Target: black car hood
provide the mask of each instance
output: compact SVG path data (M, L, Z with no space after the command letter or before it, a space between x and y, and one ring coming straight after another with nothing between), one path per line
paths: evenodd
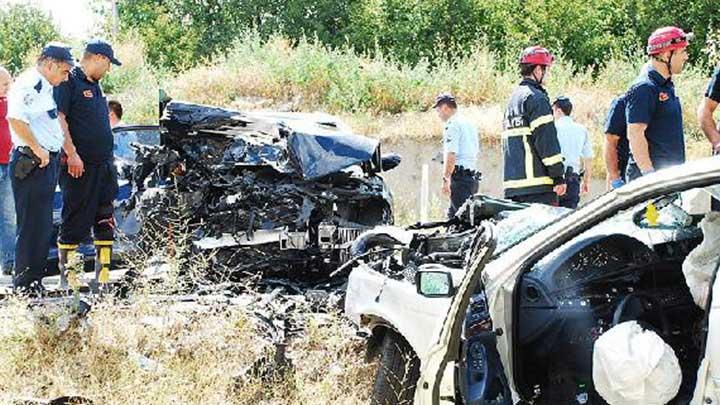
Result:
M173 101L166 106L160 125L174 134L185 133L189 136L217 136L233 137L234 143L223 156L223 163L233 163L237 165L262 166L270 166L283 173L296 174L306 180L317 179L343 170L352 166L373 160L379 145L377 140L353 134L334 118L327 116L290 113L277 114L257 113L248 113L196 104Z

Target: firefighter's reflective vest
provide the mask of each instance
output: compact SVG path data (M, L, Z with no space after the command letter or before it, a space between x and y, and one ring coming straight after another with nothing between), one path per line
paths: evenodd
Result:
M546 91L536 82L530 79L524 79L512 94L504 119L502 136L504 159L504 189L506 198L523 195L552 192L554 184L562 184L564 172L562 157L550 104Z

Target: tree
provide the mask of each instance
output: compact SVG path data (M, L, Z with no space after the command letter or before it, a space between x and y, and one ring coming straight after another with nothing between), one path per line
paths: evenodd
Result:
M25 65L28 57L35 55L30 53L37 53L47 43L59 38L58 32L49 15L42 10L26 4L12 4L0 10L0 63L13 73L20 71Z

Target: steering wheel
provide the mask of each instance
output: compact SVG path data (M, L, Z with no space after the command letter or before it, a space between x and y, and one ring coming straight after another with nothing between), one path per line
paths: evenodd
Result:
M613 327L624 321L635 320L645 328L650 330L657 331L656 325L647 320L655 318L660 321L660 332L663 337L670 337L670 325L667 316L659 302L653 297L647 294L638 292L634 292L624 296L620 301L614 312L612 324ZM628 311L633 311L627 315Z

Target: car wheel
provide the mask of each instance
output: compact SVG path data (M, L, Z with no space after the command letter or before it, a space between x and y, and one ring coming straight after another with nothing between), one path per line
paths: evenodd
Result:
M419 359L409 344L403 337L393 330L389 330L385 333L380 352L380 359L372 394L371 403L381 405L389 405L412 404L416 385L420 375L420 363Z

